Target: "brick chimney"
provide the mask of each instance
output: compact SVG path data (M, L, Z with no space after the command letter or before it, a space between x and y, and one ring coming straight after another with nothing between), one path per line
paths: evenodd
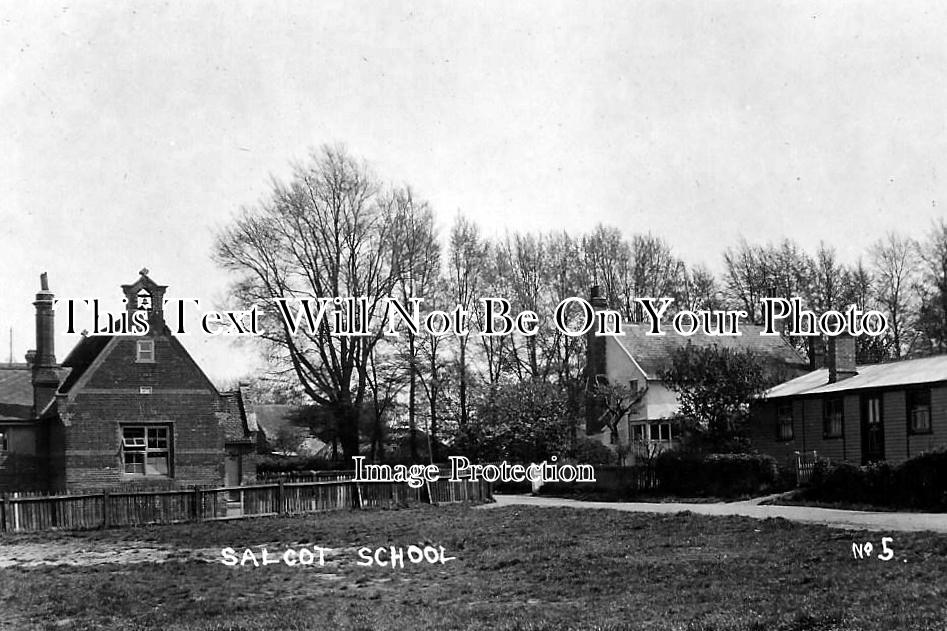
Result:
M590 303L595 310L602 310L608 308L607 300L600 285L593 285L590 289Z
M33 304L35 308L36 350L27 353L28 361L32 352L33 358L30 368L32 372L31 381L33 388L33 407L34 415L38 416L53 399L59 386L54 344L54 296L48 286L47 275L44 271L41 275L41 290L37 294Z
M586 403L586 434L595 434L602 431L603 427L599 419L603 411L601 402L595 394L595 390L599 376L606 374L606 338L602 336L595 336L596 328L594 327L586 336L587 340L586 389L587 398ZM600 311L608 308L608 304L601 287L597 284L590 287L590 303L594 311Z
M829 373L829 384L849 378L857 374L855 362L855 338L848 334L828 337L826 360Z

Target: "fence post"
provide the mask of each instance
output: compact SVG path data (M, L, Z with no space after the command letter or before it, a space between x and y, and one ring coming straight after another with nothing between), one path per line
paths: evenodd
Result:
M109 493L107 491L103 491L102 495L103 499L103 521L102 528L106 529L110 527Z
M202 492L199 487L195 486L193 490L193 500L194 520L199 522L203 520L203 513Z
M278 481L276 500L277 506L277 513L282 515L284 512L284 483L282 477Z
M6 524L7 502L7 496L5 492L0 495L0 532L7 530Z

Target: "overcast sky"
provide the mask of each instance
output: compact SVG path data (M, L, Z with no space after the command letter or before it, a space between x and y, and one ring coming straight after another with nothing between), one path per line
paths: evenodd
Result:
M228 279L209 259L213 235L241 205L251 205L266 193L269 176L284 177L291 163L323 143L343 143L389 181L407 183L432 203L445 230L459 209L491 231L561 228L579 233L606 221L629 234L649 231L666 238L683 259L720 269L722 250L743 235L752 242L793 238L811 251L822 239L837 247L843 260L853 261L889 229L922 236L947 203L941 170L947 153L947 22L944 3L625 2L376 2L30 3L0 0L0 312L0 360L7 360L9 327L13 327L15 360L33 346L32 299L44 270L57 297L121 299L120 284L133 282L142 266L176 298L198 298L209 304L225 296ZM231 350L219 340L193 336L184 342L218 383L250 370L249 350ZM61 360L75 342L59 321L58 355Z

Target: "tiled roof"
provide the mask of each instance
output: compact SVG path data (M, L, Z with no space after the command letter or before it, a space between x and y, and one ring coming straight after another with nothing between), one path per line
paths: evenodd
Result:
M279 433L280 429L287 426L295 426L292 421L293 413L299 409L299 406L284 404L267 404L253 406L253 415L259 427L270 440L274 439Z
M0 420L29 420L33 418L33 390L31 381L32 371L26 364L0 364ZM69 368L57 367L56 371L61 381L68 376L70 372Z
M812 395L861 389L894 387L947 381L947 355L935 356L887 363L856 366L857 375L832 383L828 383L828 369L819 369L774 387L765 394L766 398L775 398L799 395Z
M24 364L0 365L0 420L28 420L32 417L33 391L31 383L31 370Z
M65 393L69 391L110 341L113 336L101 335L82 337L77 344L67 356L62 365L72 369L60 386L59 391Z
M715 336L699 333L686 337L671 331L662 336L647 335L648 325L623 323L622 330L626 335L614 338L642 369L649 379L660 379L660 375L669 367L672 353L679 348L691 344L701 347L716 345L722 348L731 348L739 351L750 350L769 362L792 369L803 369L808 365L791 345L779 336L761 336L762 326L740 324L741 336Z
M240 390L221 393L220 400L222 416L221 421L225 431L225 441L230 442L244 442L252 440L251 430L249 426L243 399Z

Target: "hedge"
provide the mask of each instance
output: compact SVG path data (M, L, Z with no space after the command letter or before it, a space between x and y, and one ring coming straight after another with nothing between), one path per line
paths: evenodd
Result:
M803 493L804 498L817 501L862 503L879 506L937 511L947 511L947 449L921 454L894 467L884 462L863 466L858 466L848 463L831 464L826 462L817 463L808 487Z
M729 498L764 493L774 489L778 480L778 469L775 459L767 455L753 454L713 454L705 456L675 451L665 451L655 459L655 472L661 491L667 494L685 496L705 496Z

